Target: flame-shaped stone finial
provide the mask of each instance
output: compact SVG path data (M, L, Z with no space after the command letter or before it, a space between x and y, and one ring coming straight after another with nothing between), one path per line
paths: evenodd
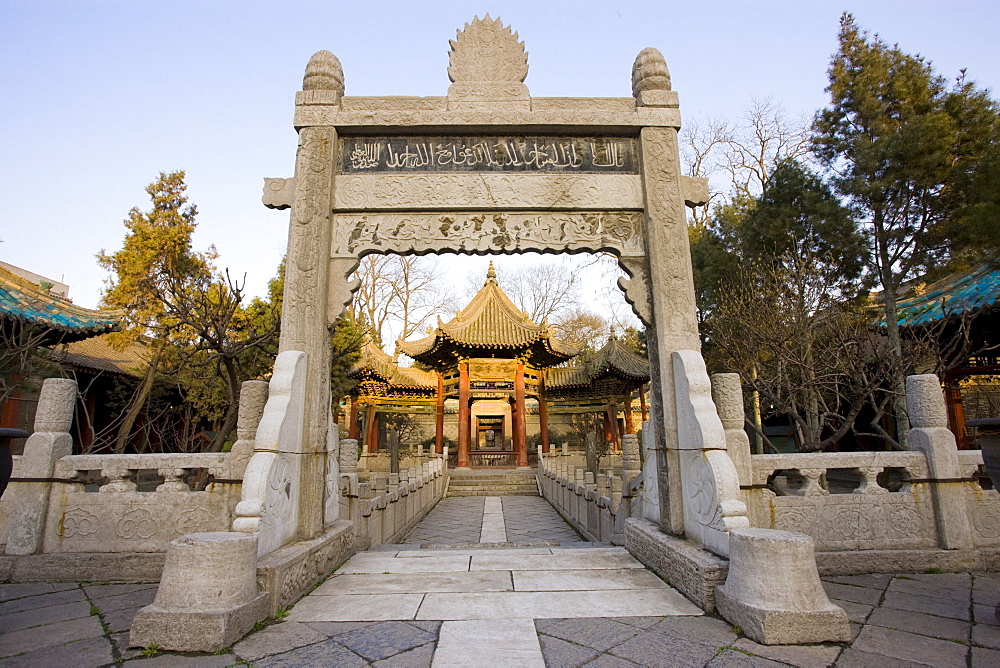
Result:
M671 81L670 74L663 56L659 50L648 46L640 52L634 62L632 70L632 85L633 97L638 97L640 92L651 90L662 90L667 91L671 90Z
M326 50L322 50L315 53L310 59L306 67L303 82L303 91L322 90L334 91L338 98L343 96L345 90L343 69L339 60L332 52Z
M517 32L511 32L510 26L504 26L499 18L494 20L487 14L484 19L474 18L471 24L466 22L464 29L457 32L456 39L450 41L451 51L449 55L448 75L452 82L461 83L484 82L509 82L520 83L524 81L528 73L527 56L523 41L519 42Z

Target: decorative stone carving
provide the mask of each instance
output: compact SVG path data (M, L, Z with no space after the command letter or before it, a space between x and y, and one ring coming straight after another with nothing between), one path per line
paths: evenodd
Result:
M453 84L449 88L449 97L459 104L462 99L504 101L520 101L527 107L529 99L528 89L523 83L528 71L527 56L523 42L519 42L517 33L512 33L509 26L505 28L499 18L493 21L488 15L483 19L476 17L461 30L450 44L448 75Z
M157 487L156 491L160 493L183 493L191 490L184 480L188 474L188 470L181 468L169 468L167 469L158 469L158 474L164 477L164 483Z
M618 278L618 286L624 293L625 300L632 308L636 316L649 328L653 323L651 309L649 303L649 283L645 257L619 257L619 266L628 273L629 278L622 277Z
M632 87L633 97L638 97L640 92L650 90L671 90L671 79L667 65L662 54L657 48L647 47L638 54L633 64L632 71Z
M334 207L340 210L433 209L464 207L494 210L541 209L602 209L642 210L642 192L639 176L623 174L521 174L499 173L472 174L440 173L436 174L370 174L346 175L338 178Z
M340 442L340 452L339 454L341 474L357 473L358 469L358 439L342 439Z
M677 94L671 90L671 81L666 62L659 50L649 47L642 50L635 59L632 70L632 92L638 106L657 107L657 106L672 107L678 106Z
M286 351L278 355L269 388L269 396L256 436L256 449L247 466L242 489L241 501L237 505L233 531L259 534L257 545L263 556L294 539L297 529L303 425L305 395L306 355L298 351Z
M98 532L100 524L100 518L96 515L77 506L69 509L64 513L61 520L59 529L62 536L66 538L91 535Z
M115 535L119 538L127 540L133 539L137 537L144 539L148 539L156 534L158 528L155 519L150 511L140 508L125 513L119 520L115 529Z
M641 458L638 438L636 434L626 434L622 440L622 476L624 485L629 486L633 479L641 473ZM632 494L628 487L625 488L626 493Z
M370 214L360 215L340 214L336 215L332 256L355 256L373 252L424 252L445 249L468 252L504 251L515 252L550 250L599 252L604 251L635 255L643 252L641 214L634 212L597 211L584 213L561 212L529 213L442 213Z
M99 488L99 493L123 493L134 492L137 487L132 479L135 475L135 471L125 468L112 468L110 469L102 469L101 473L104 478L108 479L109 482Z
M709 182L707 178L685 176L681 176L681 183L685 206L692 207L702 206L708 203L710 196Z
M341 468L340 463L341 449L339 428L333 421L332 411L328 416L328 426L325 479L323 502L324 506L324 526L330 526L339 519L340 507L340 494Z
M295 190L295 178L275 178L265 177L263 190L262 201L265 207L272 209L282 210L290 208L294 202Z
M711 396L711 386L701 355L694 351L681 350L672 354L674 388L677 414L682 488L684 496L684 528L688 538L696 541L722 556L728 556L729 544L727 531L749 526L746 505L739 497L739 481L736 470L725 449L726 441L725 433Z
M39 396L34 422L34 432L68 433L72 422L76 397L76 383L73 379L49 378L43 381L42 389Z
M315 53L310 59L306 66L302 88L303 92L318 91L326 91L332 93L331 102L335 102L342 98L345 90L343 70L339 59L329 51L322 50Z
M908 376L906 380L906 391L907 411L912 428L948 428L948 421L946 407L939 378L934 374Z

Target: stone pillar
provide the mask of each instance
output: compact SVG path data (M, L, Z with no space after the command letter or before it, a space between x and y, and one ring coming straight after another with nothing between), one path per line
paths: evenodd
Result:
M641 412L641 422L645 423L649 419L647 406L646 399L646 385L639 387L640 410Z
M168 543L163 572L154 602L137 613L132 624L129 643L133 648L155 645L164 650L213 652L230 646L252 630L255 624L268 618L268 593L259 591L256 576L257 536L240 533L215 532L189 534Z
M718 373L711 376L712 396L725 431L727 451L734 464L741 486L752 486L752 464L749 439L744 428L745 419L742 389L738 373Z
M526 442L526 428L525 385L524 372L525 366L523 361L519 360L516 367L515 376L515 409L513 417L515 441L514 446L517 458L517 466L522 467L528 466L528 460Z
M438 454L443 454L444 442L444 400L443 375L438 372L437 377L438 384L437 389L436 407L435 430L435 452Z
M629 485L633 479L641 474L640 448L638 438L635 434L628 434L623 438L622 453L622 477L625 485ZM626 486L625 491L626 495L631 496L630 488Z
M652 312L653 326L647 328L652 387L651 408L657 447L656 452L661 481L661 528L677 535L684 530L677 423L671 353L680 350L700 351L694 288L676 127L643 127L640 132L639 146L644 194L644 231L648 268L649 306ZM678 106L676 93L670 90L670 78L663 56L654 49L645 49L637 58L633 67L633 94L641 107L672 109Z
M241 383L237 424L237 439L232 448L229 460L229 471L228 476L233 479L242 479L248 462L254 451L256 431L262 417L268 396L269 385L267 381L259 380L252 380Z
M544 376L539 379L539 393L538 397L539 413L540 443L541 453L548 454L550 450L547 417L547 405Z
M463 360L459 365L459 397L458 420L458 456L457 467L464 468L468 467L470 428L470 409L469 398L470 392L468 362Z
M907 376L906 381L906 402L911 428L909 432L909 446L911 450L923 452L927 459L929 473L934 482L930 483L936 519L940 547L944 549L972 548L973 544L965 497L965 484L959 462L955 436L948 428L948 418L940 383L935 374Z
M73 441L70 432L77 392L76 382L70 379L51 378L44 380L37 405L33 432L25 443L24 452L19 462L18 478L51 479L56 460L72 454ZM28 555L40 551L43 540L51 486L50 482L12 482L4 497L9 506L9 531L5 554L10 555Z
M332 293L339 294L343 286L336 285L331 289L330 280L346 283L346 277L330 271L331 223L337 143L337 130L331 126L300 127L295 170L295 195L292 209L288 242L279 352L294 350L306 352L307 384L301 462L299 538L310 539L324 530L323 500L326 465L328 422L331 402L329 376L331 354L329 329L339 311L331 317L328 300ZM341 73L339 86L321 75L331 58L340 69L335 57L326 51L315 54L307 66L303 86L304 93L315 93L338 102L343 93L343 79ZM305 98L297 97L297 106L306 103Z

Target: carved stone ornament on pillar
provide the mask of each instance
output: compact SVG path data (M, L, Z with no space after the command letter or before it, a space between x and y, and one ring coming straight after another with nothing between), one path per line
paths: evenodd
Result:
M258 551L261 556L268 554L293 540L296 534L300 491L299 473L301 465L306 365L306 354L299 351L286 351L278 354L269 386L269 396L256 434L255 451L247 466L242 487L241 501L237 505L233 531L258 534Z
M517 33L512 33L509 26L505 27L499 18L494 20L487 14L484 19L476 18L465 26L450 43L448 75L452 83L448 90L449 109L488 109L499 103L526 109L530 109L530 98L527 86L523 84L528 72L527 55L523 42L519 42Z
M689 540L694 540L719 555L729 556L729 530L749 527L746 504L740 500L739 479L734 465L726 450L726 434L711 397L711 384L701 355L696 351L685 350L672 353L673 373L677 412L685 534Z

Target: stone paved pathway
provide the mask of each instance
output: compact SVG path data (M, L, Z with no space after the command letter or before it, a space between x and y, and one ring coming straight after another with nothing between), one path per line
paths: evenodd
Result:
M832 600L845 609L852 621L853 641L848 644L764 647L749 640L720 618L703 615L619 549L584 545L543 499L527 497L445 499L412 534L406 545L386 546L357 555L293 608L286 619L263 628L220 655L161 654L147 659L140 649L127 649L127 630L137 609L153 600L156 584L0 584L0 666L102 666L143 661L143 666L226 666L241 662L259 666L680 666L985 666L1000 666L1000 626L992 614L1000 595L1000 574L918 574L868 575L822 578ZM497 538L502 528L506 540L475 548L481 537ZM498 546L530 542L530 547Z

